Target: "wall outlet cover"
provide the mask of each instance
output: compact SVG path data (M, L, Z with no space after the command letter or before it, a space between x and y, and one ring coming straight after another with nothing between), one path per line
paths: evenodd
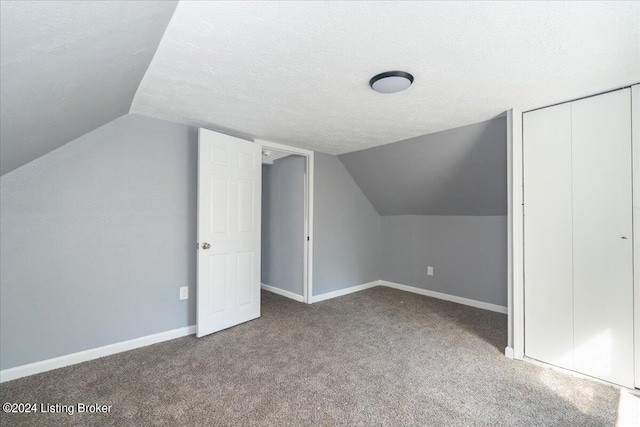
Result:
M434 274L434 270L432 266L428 266L427 271L428 276L433 276Z
M181 300L185 300L188 299L188 287L184 286L186 287L180 287L179 299Z

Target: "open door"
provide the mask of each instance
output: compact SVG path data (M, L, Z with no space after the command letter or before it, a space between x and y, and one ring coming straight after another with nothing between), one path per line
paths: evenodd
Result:
M261 184L261 148L259 144L204 129L199 130L198 188L197 323L197 336L200 337L260 317Z

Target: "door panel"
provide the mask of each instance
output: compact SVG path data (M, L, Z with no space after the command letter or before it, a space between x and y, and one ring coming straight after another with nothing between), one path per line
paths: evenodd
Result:
M573 233L575 370L602 379L633 388L633 274L632 235L632 174L630 89L618 91L572 102L573 168Z
M260 244L261 150L258 144L206 130L199 129L198 189L198 233L197 336L199 337L260 317Z
M571 170L571 104L563 104L523 114L524 227L525 315L525 354L529 357L569 369L573 369L573 306Z

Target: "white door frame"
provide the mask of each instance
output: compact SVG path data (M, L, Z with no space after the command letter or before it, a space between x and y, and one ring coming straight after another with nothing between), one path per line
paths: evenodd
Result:
M306 158L305 178L305 193L304 198L305 202L304 211L304 235L306 239L304 246L303 289L303 301L308 304L312 304L313 274L313 222L314 182L314 152L310 150L294 147L282 144L264 140L256 139L255 142L261 145L261 149L270 149L290 154L302 156Z
M522 111L515 108L507 111L507 294L508 338L505 356L521 360L524 356L524 230L522 169Z
M511 268L508 274L508 286L510 297L508 301L508 324L512 327L508 345L505 354L516 359L524 359L524 336L525 332L524 317L524 249L523 168L522 110L514 108L507 112L507 131L508 157L507 161L508 191L508 264ZM640 388L640 84L631 85L632 95L632 107L633 199L634 279L634 287L635 359L636 363L635 376L635 386ZM600 94L589 95L596 96Z
M635 387L640 389L640 84L636 84L631 87L632 105L632 167L633 229L634 289L634 311L635 375Z
M514 108L507 112L507 149L508 209L507 213L508 221L508 323L508 346L505 351L506 356L520 360L524 358L524 226L523 203L523 157L522 134L522 111Z

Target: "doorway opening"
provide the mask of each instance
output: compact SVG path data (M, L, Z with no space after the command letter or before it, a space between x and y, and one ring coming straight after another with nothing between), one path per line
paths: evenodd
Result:
M261 252L261 289L301 302L311 303L312 287L311 272L312 236L313 152L283 145L264 141L255 141L260 143L262 147Z

